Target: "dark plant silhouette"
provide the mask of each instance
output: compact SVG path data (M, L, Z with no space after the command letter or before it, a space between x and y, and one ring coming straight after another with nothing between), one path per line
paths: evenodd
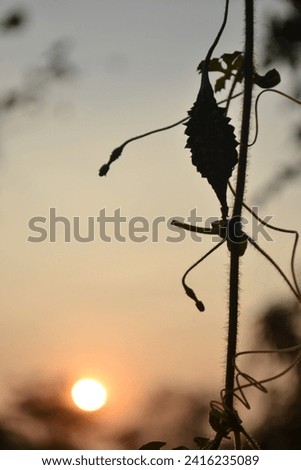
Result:
M53 82L71 77L76 72L76 67L71 61L69 56L70 52L70 45L68 41L64 39L60 39L50 46L47 52L45 51L46 60L44 64L38 67L32 67L24 78L23 83L19 88L14 88L10 90L1 91L0 100L0 112L3 115L28 105L31 105L41 101L46 94L50 86ZM19 8L15 8L10 11L0 19L0 30L3 34L14 33L24 28L28 23L29 19L29 15L26 10Z
M194 439L201 433L208 431L208 421L207 416L208 412L206 403L209 394L200 395L190 391L167 388L159 391L150 397L147 402L145 407L136 423L125 426L116 432L114 438L117 448L127 449L148 448L161 448L167 446L170 448L188 447L193 445L196 450L199 446ZM159 437L160 441L155 440Z
M88 436L93 436L101 422L98 415L94 414L90 415L77 409L72 403L67 400L67 384L58 381L54 383L44 382L36 383L35 386L23 386L22 391L18 391L12 404L11 408L7 410L0 423L0 449L38 449L49 450L85 448ZM98 416L98 420L94 419Z
M67 410L66 406L58 399L58 394L52 395L49 387L41 388L37 391L27 391L20 398L16 406L18 410L0 419L0 449L59 449L74 448L73 438L68 432L71 427L71 421L76 428L83 420L83 416L73 410ZM43 99L49 90L49 86L56 81L72 76L76 68L69 58L69 44L64 40L59 40L51 45L46 53L46 59L43 65L30 69L28 74L24 78L23 82L20 87L9 90L1 90L0 99L0 118L7 117L10 113L26 106L35 104ZM21 33L28 25L30 17L28 11L20 7L13 7L0 18L0 41L4 35ZM35 429L39 428L35 436L27 435L26 427ZM42 427L45 431L44 439L38 434ZM47 389L50 395L45 395Z
M262 57L264 67L273 64L278 64L283 67L288 67L293 73L290 74L291 81L295 96L300 99L301 58L301 3L297 0L282 0L286 5L286 13L278 14L274 14L267 18L267 32ZM299 147L301 136L301 128L298 121L293 132L296 143L296 148L290 162L284 161L279 169L275 171L263 187L258 190L254 196L257 204L262 205L281 192L299 180L301 172L301 157Z
M267 66L276 61L285 63L291 66L295 70L300 64L301 36L301 5L299 0L284 0L287 7L287 14L273 14L267 21L268 29L267 27L268 34L266 39L266 43L264 51L264 62Z
M255 137L250 144L250 121L254 87L271 88L280 83L280 75L274 68L261 76L254 66L254 9L253 0L245 0L245 48L243 53L236 51L231 54L223 54L221 58L212 58L212 54L221 37L227 22L229 1L226 0L224 18L220 29L203 62L197 68L202 74L201 86L197 99L187 117L172 125L129 139L113 151L108 162L99 169L99 176L105 176L108 172L111 164L120 157L123 150L128 143L156 132L170 128L184 121L188 138L186 147L191 149L192 162L203 177L207 178L214 190L221 204L221 220L213 224L212 229L196 227L176 221L172 223L186 230L220 235L221 241L191 266L183 276L182 283L187 295L194 300L198 310L204 311L204 304L187 284L186 278L190 271L226 242L230 255L230 271L228 333L225 387L221 392L221 399L211 401L211 409L209 415L209 422L215 433L214 439L201 439L197 442L201 448L218 449L229 436L233 437L234 447L240 449L244 444L257 449L258 445L245 429L239 416L236 403L240 402L249 409L250 406L244 391L252 386L266 392L265 384L281 376L301 360L300 346L290 348L298 353L297 358L289 367L275 376L258 381L240 369L235 361L243 354L262 354L266 351L250 351L237 353L238 319L240 260L249 244L258 251L275 267L300 303L301 296L295 273L294 261L298 237L297 233L265 224L268 228L295 234L295 242L291 258L292 283L282 270L268 254L248 235L243 231L241 217L245 207L254 217L258 217L244 204L244 196L249 147L256 142L258 131L258 119L257 110L259 94L256 103L256 122L257 128ZM243 86L243 106L238 157L236 149L238 145L234 133L234 129L229 123L230 119L227 115L230 101L235 98L234 92L236 87L241 82ZM220 71L223 75L215 85L215 91L222 89L232 74L232 81L225 108L220 107L215 98L208 74L210 70ZM234 207L231 215L228 219L228 207L226 195L228 185L234 194ZM238 159L236 186L235 191L228 180ZM140 448L162 448L164 441L156 440L144 445ZM241 443L244 437L246 444Z
M265 402L264 410L258 427L255 432L262 449L276 449L301 450L301 407L300 403L301 385L301 367L299 362L289 373L287 377L287 387L278 387L276 382L269 387L269 400ZM277 350L288 351L281 354L265 354L266 367L271 368L280 365L284 369L290 367L296 356L296 351L292 350L291 346L295 345L297 349L301 342L300 309L296 303L289 301L278 304L271 305L266 311L262 313L256 326L257 338L257 347L265 347L269 350Z
M68 43L61 40L51 46L47 52L47 60L44 65L36 68L33 68L28 76L24 78L24 81L22 86L3 93L3 95L0 99L0 112L7 114L25 106L36 104L42 100L52 83L56 81L71 77L75 70L75 66L70 61L68 57Z
M226 220L228 216L228 208L226 195L227 189L227 183L232 174L233 169L237 163L238 158L236 148L238 144L235 138L234 132L234 127L229 124L230 118L225 115L225 109L217 105L209 78L208 70L212 54L222 34L227 21L228 7L228 2L226 2L226 9L222 26L214 42L208 52L205 60L200 68L202 73L201 86L196 101L190 111L188 112L189 118L185 124L186 128L185 132L188 136L186 147L191 150L192 163L205 179L206 177L213 188L221 204L221 211L223 220ZM225 77L227 71L223 70Z

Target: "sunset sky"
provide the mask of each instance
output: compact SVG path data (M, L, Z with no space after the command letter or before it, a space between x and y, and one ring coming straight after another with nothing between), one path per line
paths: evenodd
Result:
M195 69L205 55L221 24L224 2L217 0L19 0L16 5L24 8L28 15L28 24L20 31L0 35L1 95L24 86L31 71L45 63L49 49L59 40L65 41L69 60L74 66L73 74L64 80L48 84L39 103L9 113L1 112L0 208L1 216L1 330L0 353L1 380L0 393L5 403L11 399L11 391L27 383L64 377L68 382L87 375L98 377L108 389L108 406L121 420L127 418L146 398L164 386L202 391L210 385L216 400L224 378L229 256L225 245L192 272L187 281L207 307L201 314L182 290L181 278L187 268L213 246L210 236L197 243L187 234L182 242L166 242L167 235L178 236L162 223L158 225L158 241L151 241L156 234L151 228L155 218L188 217L194 208L202 218L219 217L219 203L212 189L191 164L182 125L170 130L130 144L105 178L98 178L98 168L107 161L113 148L132 136L175 122L186 116L196 97L201 79ZM250 169L247 181L247 200L251 206L265 183L283 162L292 160L296 153L290 125L300 110L276 95L266 94L259 105L260 131L258 141L250 152ZM291 294L270 265L249 247L242 263L241 292L240 349L252 346L252 327L263 306ZM300 230L300 185L294 184L259 209L262 216L273 215L272 223ZM228 25L213 56L243 48L243 1L232 0ZM288 273L291 237L272 234L274 242L257 239ZM108 217L118 209L127 220L120 225L124 242L113 238L112 222L106 224L106 235L112 238L111 242L100 239L96 219L104 208ZM275 0L257 2L256 58L260 65L266 13L281 7ZM71 242L64 242L63 224L57 224L56 242L49 242L49 208L71 221ZM129 219L141 216L151 227L144 242L135 242L129 238ZM28 236L37 236L27 224L32 217L46 217L47 241L30 243ZM87 236L88 216L95 221L95 240L79 243L73 236L74 217L78 218L81 236ZM238 139L241 102L239 98L230 108ZM288 69L283 69L280 90L291 92ZM16 2L1 0L0 17Z

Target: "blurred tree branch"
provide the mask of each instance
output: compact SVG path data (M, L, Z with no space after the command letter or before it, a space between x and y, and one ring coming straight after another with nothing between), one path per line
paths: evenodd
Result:
M256 436L260 443L262 449L267 449L271 450L276 449L300 450L301 446L301 407L300 403L301 385L301 366L300 363L290 371L290 375L287 379L287 390L285 391L275 383L269 391L269 400L265 405L265 415L262 422L257 425ZM261 349L263 345L269 349L280 348L301 344L300 314L300 310L298 306L295 302L284 302L280 304L273 304L263 312L257 324L257 342ZM290 364L295 354L289 353L283 354L266 356L265 361L268 361L265 367L272 368L276 364L282 363L284 365Z
M16 87L10 90L4 91L0 97L0 113L7 113L26 105L32 104L40 100L48 90L49 85L55 81L58 81L66 78L70 78L76 71L76 66L70 61L70 44L64 39L59 39L51 45L45 54L46 60L42 66L32 68L24 79L22 85L18 88ZM20 8L15 8L10 11L0 19L0 33L14 33L27 25L29 16L27 12Z
M266 40L266 47L264 57L263 57L265 65L269 65L275 61L282 62L294 68L300 66L301 61L300 57L301 45L301 3L297 0L283 0L290 5L286 16L275 15L271 16L268 22L268 34Z
M267 34L264 47L263 64L269 66L273 63L277 62L294 70L292 75L293 93L296 98L300 98L301 94L300 84L301 66L301 4L300 0L281 0L288 5L288 10L286 15L272 15L267 22ZM290 184L296 181L300 177L301 171L301 153L299 152L292 162L285 162L272 176L264 185L264 189L257 191L256 200L256 204L262 204L268 201L276 192L278 193ZM294 137L299 144L301 139L301 127L299 122L293 131Z

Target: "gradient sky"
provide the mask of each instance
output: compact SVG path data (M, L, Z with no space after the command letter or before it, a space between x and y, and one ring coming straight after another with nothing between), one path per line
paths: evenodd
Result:
M22 85L29 71L45 61L45 53L56 40L67 40L70 46L70 58L79 71L71 79L49 86L41 104L1 117L1 178L0 185L2 293L0 360L2 397L8 396L12 387L28 382L64 376L68 381L91 373L108 386L111 408L125 417L142 398L164 385L201 390L210 382L217 397L224 375L228 264L229 257L225 246L204 262L189 278L189 283L207 306L204 313L198 312L182 290L181 277L187 268L212 246L209 238L198 244L187 235L181 243L166 243L167 230L160 226L158 242L135 243L128 238L128 224L121 226L126 242L104 242L96 235L94 242L80 243L75 240L65 244L60 229L57 242L29 243L28 220L35 216L49 217L49 208L55 208L57 214L68 218L79 217L81 232L85 235L88 216L96 218L103 207L110 216L118 207L124 217L144 216L151 223L155 217L187 217L194 207L204 219L219 215L219 204L210 186L196 172L190 161L182 126L131 144L105 178L98 178L98 168L107 161L112 149L131 136L175 122L185 116L195 99L200 79L195 69L205 55L220 25L224 6L221 0L30 0L16 3L28 10L28 27L16 34L0 35L1 93ZM298 111L279 97L265 94L260 105L260 132L258 143L251 150L251 162L247 186L249 203L278 166L295 155L290 124ZM271 300L279 299L290 293L266 261L249 248L243 260L240 349L252 343L252 327L260 310ZM273 223L300 229L299 205L301 189L295 184L262 208L262 215L274 215ZM214 55L243 49L243 1L232 0L228 25ZM257 1L257 58L260 63L266 11L280 7L277 1ZM288 237L273 235L275 242L258 241L288 269ZM230 108L234 124L239 122L241 104L240 100ZM15 2L1 0L0 16ZM290 84L284 79L279 89L290 92Z

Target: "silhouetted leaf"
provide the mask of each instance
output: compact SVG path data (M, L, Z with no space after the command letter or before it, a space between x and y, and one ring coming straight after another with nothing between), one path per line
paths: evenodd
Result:
M189 120L184 125L187 127L185 132L188 136L186 147L191 150L192 163L196 166L197 170L210 184L213 188L221 204L222 219L225 220L228 216L228 209L226 193L227 191L227 183L238 160L236 148L238 144L235 137L234 128L230 123L230 118L226 116L225 108L219 107L215 99L213 91L208 75L208 71L215 71L222 72L223 76L218 80L216 85L218 90L224 88L226 80L232 77L235 70L237 81L242 81L242 74L238 76L237 75L241 70L243 62L243 57L241 51L235 51L230 54L223 54L220 59L215 58L211 59L210 56L212 49L210 49L205 60L199 64L198 70L202 72L202 77L201 86L197 98L189 112ZM196 304L197 308L203 311L203 304Z
M243 53L240 51L235 51L232 53L225 53L219 58L213 58L209 61L208 70L210 72L220 72L224 75L217 79L215 83L214 91L216 92L220 91L226 87L226 81L230 79L241 70L243 63ZM206 61L203 61L198 65L197 70L201 73L203 72L204 62ZM236 77L238 83L242 81L243 76L242 74Z
M192 163L213 188L221 204L222 219L226 219L228 215L228 208L226 195L227 187L227 183L237 162L238 158L236 148L238 144L235 138L234 131L234 127L229 123L230 119L225 114L225 109L217 105L210 82L205 87L201 85L201 88L196 101L191 109L188 113L190 117L188 121L184 125L187 127L185 132L188 136L186 147L191 150L191 155Z
M214 431L221 433L225 436L226 436L229 430L228 421L226 413L222 413L221 411L213 409L211 409L209 413L209 422Z
M228 68L230 68L238 70L238 69L242 63L242 52L240 51L235 51L232 53L224 53L221 57L222 60L226 63Z
M196 436L193 440L195 442L199 449L203 449L210 441L210 439L209 438Z
M159 450L164 446L166 445L166 442L158 441L152 441L140 447L138 450Z
M243 78L243 74L237 75L242 68L243 62L243 56L242 52L238 51L234 51L233 53L225 53L221 56L221 60L227 65L223 70L224 76L216 80L215 87L215 92L221 91L226 85L226 81L232 78L235 73L237 82L241 82Z
M224 75L216 80L214 89L216 93L217 92L218 92L225 88L226 84L226 79L227 81L226 75Z
M254 75L254 83L260 87L263 88L271 88L276 86L280 83L281 79L279 72L275 69L272 69L267 72L264 76L262 76L256 73Z
M222 66L219 58L214 58L210 60L208 70L209 68L209 71L221 72L223 73L225 69ZM198 65L197 70L198 71L201 73L203 72L204 60Z

